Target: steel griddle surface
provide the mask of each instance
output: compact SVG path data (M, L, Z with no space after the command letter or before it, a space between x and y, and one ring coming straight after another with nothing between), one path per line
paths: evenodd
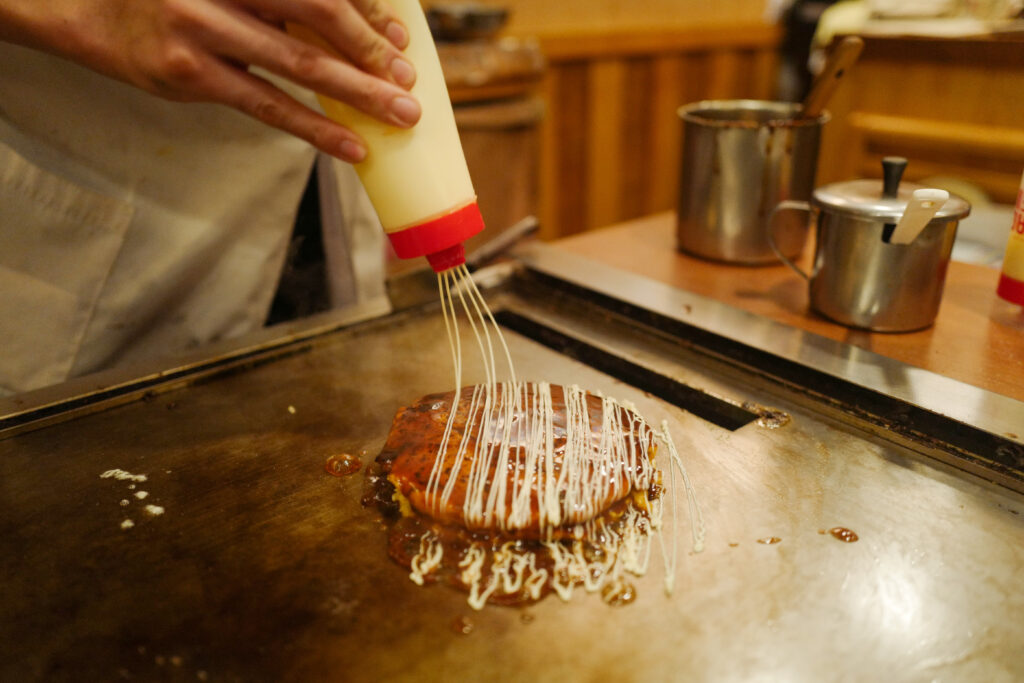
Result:
M380 449L397 406L453 384L443 323L435 306L427 306L304 341L291 353L147 398L0 440L0 680L753 680L1007 680L1023 678L1024 528L1022 496L952 471L887 441L822 415L784 394L630 328L629 322L595 315L554 298L526 297L504 290L488 295L498 308L576 330L598 325L592 344L658 370L667 378L736 403L751 402L784 410L793 420L775 431L750 422L734 430L719 426L519 334L506 332L520 377L581 385L632 401L652 423L667 419L696 487L707 525L706 550L693 555L683 497L676 526L665 538L679 548L676 591L666 597L657 553L632 605L612 608L580 589L567 605L554 596L525 609L470 610L462 594L443 587L417 587L385 555L385 534L376 513L359 505L362 475L339 479L324 472L326 458L347 452L369 462ZM113 467L148 476L138 484L99 476ZM851 528L861 540L846 544L821 531L838 526ZM160 516L145 512L146 503L164 507ZM466 618L473 626L468 636L457 632ZM474 358L467 377L480 378Z

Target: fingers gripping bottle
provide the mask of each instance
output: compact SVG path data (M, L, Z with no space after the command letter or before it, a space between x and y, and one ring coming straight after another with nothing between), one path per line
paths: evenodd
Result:
M410 129L401 129L379 121L345 104L323 96L318 96L327 116L360 134L367 143L368 153L365 160L354 166L397 255L405 259L425 256L435 271L441 272L465 262L464 240L481 231L484 227L458 134L438 55L419 0L390 0L392 6L409 31L409 44L404 53L417 70L417 80L411 92L420 101L422 112L420 121ZM305 40L323 45L323 41L303 27L289 26L290 31Z

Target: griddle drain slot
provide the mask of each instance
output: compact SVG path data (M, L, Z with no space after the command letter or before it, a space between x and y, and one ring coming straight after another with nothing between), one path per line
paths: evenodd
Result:
M560 353L583 363L691 413L726 430L734 431L758 418L757 414L609 352L514 312L503 310L495 313L496 320L501 325Z

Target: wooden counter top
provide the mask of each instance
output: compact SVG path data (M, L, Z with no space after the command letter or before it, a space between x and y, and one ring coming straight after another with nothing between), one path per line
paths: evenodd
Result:
M873 333L840 326L807 310L807 283L784 265L751 267L726 265L697 259L675 251L675 216L670 211L555 241L554 246L630 272L635 273L831 339L842 341L945 376L1024 401L1024 309L999 299L995 293L999 271L993 268L957 262L951 262L940 312L933 327L913 333ZM810 251L810 247L801 262L806 267Z

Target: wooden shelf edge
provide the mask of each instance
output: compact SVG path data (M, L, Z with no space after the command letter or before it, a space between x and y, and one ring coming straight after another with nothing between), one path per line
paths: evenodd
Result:
M945 121L853 111L848 118L850 127L872 141L896 141L920 145L937 146L941 149L954 150L968 150L975 154L979 154L1008 161L1024 161L1024 130L1013 128L963 122Z
M573 61L601 57L618 57L630 55L651 55L670 52L701 51L725 46L743 49L777 49L783 33L777 25L754 22L723 25L672 27L656 26L646 27L640 26L597 31L586 31L575 33L532 34L540 43L544 56L552 63Z

